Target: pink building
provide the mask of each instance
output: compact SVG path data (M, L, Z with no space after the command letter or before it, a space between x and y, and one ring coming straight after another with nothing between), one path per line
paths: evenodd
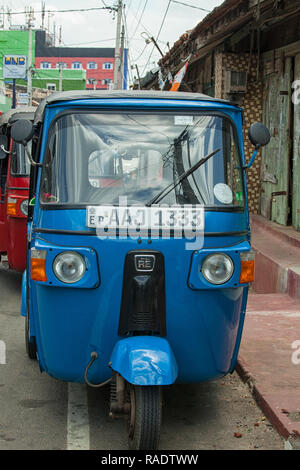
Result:
M61 67L68 69L82 69L86 70L86 89L108 89L113 82L114 74L114 48L103 48L59 47L48 46L46 43L46 31L36 31L35 58L35 69L58 69ZM127 64L127 51L124 52L124 73L123 88L126 88Z

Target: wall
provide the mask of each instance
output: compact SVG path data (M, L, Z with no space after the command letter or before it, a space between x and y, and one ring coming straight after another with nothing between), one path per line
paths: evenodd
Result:
M257 56L253 54L250 62L250 54L218 53L215 57L215 97L224 99L228 99L225 93L225 76L226 70L241 71L249 71L248 80L247 93L241 96L240 104L243 108L245 117L244 126L244 144L246 163L250 160L254 149L248 139L247 132L252 123L258 121L262 121L262 86L260 76L257 81ZM248 181L248 186L249 204L250 212L254 214L259 213L260 183L261 153L260 152L252 167L247 171Z
M86 89L86 74L85 70L62 70L62 91L73 90L82 90ZM49 83L56 85L56 91L59 91L59 75L60 73L58 69L36 69L34 76L32 81L33 87L46 89Z
M6 55L24 55L28 56L29 38L29 34L28 30L15 31L5 30L0 30L0 44L1 56ZM35 51L35 33L36 32L32 31L32 65L34 61ZM2 58L0 61L0 75L2 78Z
M54 69L58 71L56 68L56 64L61 63L66 63L66 70L71 70L75 72L81 69L72 69L72 64L75 62L80 62L82 65L82 70L86 70L86 89L93 89L95 85L87 83L90 79L94 79L97 81L96 88L99 89L107 89L109 85L101 83L104 79L113 81L114 75L114 58L85 57L46 57L35 57L35 66L38 75L42 71L51 71ZM52 65L50 69L41 69L41 62L47 62ZM97 69L88 69L88 63L93 62L97 64ZM110 63L112 64L112 68L107 70L103 68L103 64Z

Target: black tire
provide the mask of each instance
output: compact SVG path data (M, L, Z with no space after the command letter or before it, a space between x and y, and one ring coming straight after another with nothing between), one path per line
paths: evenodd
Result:
M29 340L29 316L27 311L27 313L25 323L25 339L26 351L29 358L35 360L37 359L37 351L35 339L31 343Z
M138 386L130 385L130 395L131 409L128 422L128 442L130 450L155 450L158 448L160 433L162 414L162 392L160 386Z

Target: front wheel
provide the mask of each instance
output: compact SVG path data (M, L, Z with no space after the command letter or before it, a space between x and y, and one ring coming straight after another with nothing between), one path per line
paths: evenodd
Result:
M28 311L26 316L25 323L25 339L26 351L29 358L34 360L37 359L37 352L35 340L35 338L33 342L30 341L29 324L29 318Z
M129 448L132 450L157 450L160 436L162 412L162 391L160 386L138 386L129 384L130 402L130 410L128 422L128 438Z

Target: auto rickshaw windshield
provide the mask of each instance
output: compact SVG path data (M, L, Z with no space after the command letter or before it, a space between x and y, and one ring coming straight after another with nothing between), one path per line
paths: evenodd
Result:
M145 204L205 156L218 149L220 150L203 165L187 177L161 200L161 204L200 204L208 207L233 206L244 207L244 190L239 148L233 123L225 115L187 114L178 115L146 113L118 113L76 112L64 112L57 117L50 128L45 152L40 192L40 200L41 204L85 205L117 204L121 197L126 197L129 204Z

